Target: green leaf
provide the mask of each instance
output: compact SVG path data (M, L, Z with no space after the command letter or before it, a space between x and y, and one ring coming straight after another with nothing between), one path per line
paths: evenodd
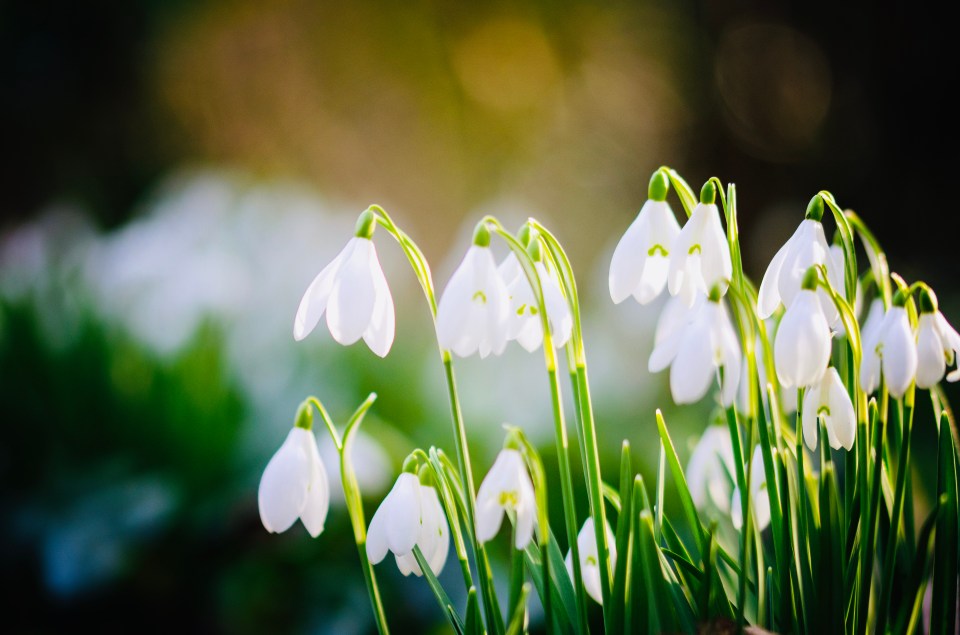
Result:
M478 604L476 587L472 586L468 589L467 599L467 603L465 623L465 631L467 635L483 635L484 632L480 615Z
M519 601L516 605L512 613L506 629L506 635L520 635L526 631L527 613L527 605L526 601L529 594L530 588L529 583L524 583L520 592Z
M631 539L630 531L631 525L630 520L632 511L632 471L630 445L625 440L622 445L620 472L620 487L619 496L620 506L617 521L615 541L618 558L614 568L614 578L611 593L610 621L614 631L619 632L625 632L624 620L626 607L630 604L630 588L628 580L629 547Z
M546 588L544 584L540 550L531 542L527 547L524 553L527 566L541 600L545 597L545 593L549 591L553 597L552 605L564 609L553 611L555 617L566 626L572 627L577 634L581 632L575 592L554 535L551 529L548 550L549 564L548 568L549 578Z
M930 634L945 634L954 632L957 620L958 562L958 541L957 510L958 502L956 457L951 428L947 417L944 413L940 419L938 458L938 494L941 504L941 513L938 514L934 566Z
M666 427L661 411L657 409L656 418L658 429L666 454L667 461L672 473L685 515L695 538L696 545L701 555L705 554L705 538L704 531L687 484L686 479L674 446Z
M419 546L415 546L413 552L416 560L422 571L423 575L439 604L441 609L452 625L458 633L464 633L465 629L464 624L455 610L452 603L427 562L422 553Z
M662 166L659 170L666 175L678 196L688 218L691 214L698 202L698 198L684 179L674 170L666 166Z

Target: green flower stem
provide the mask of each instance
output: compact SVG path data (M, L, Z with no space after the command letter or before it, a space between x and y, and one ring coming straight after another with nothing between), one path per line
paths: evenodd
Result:
M347 508L366 584L378 630L381 635L389 635L389 630L374 569L367 555L366 548L366 524L362 504L362 498L350 454L353 439L365 414L376 399L376 393L371 393L352 415L348 421L342 439L338 434L332 419L323 405L315 396L308 397L306 401L314 405L317 409L325 423L339 455L341 478Z
M563 405L557 373L557 358L542 290L542 283L529 255L520 242L502 226L496 218L488 216L484 220L508 245L516 256L530 284L537 302L543 333L543 347L550 388L553 415L566 531L572 557L574 573L574 582L581 630L586 633L588 629L587 613L587 596L583 585L577 540L578 530L572 475L569 454L569 441L563 411ZM549 532L544 529L540 538L544 541L549 540ZM544 558L544 568L550 559ZM545 601L549 602L549 593L547 592Z
M530 225L540 233L557 268L573 314L574 326L571 341L568 345L572 348L576 362L576 388L575 393L580 432L583 440L586 470L588 501L595 528L599 562L604 563L603 570L600 575L605 627L610 631L611 576L606 529L606 516L601 484L602 480L599 459L595 424L589 388L580 309L575 279L568 257L557 239L537 221L529 219Z
M902 420L903 433L900 443L900 452L897 468L896 488L894 494L894 503L886 552L883 562L882 589L878 605L879 609L876 632L881 633L885 632L887 619L889 614L894 572L900 535L900 526L905 497L906 477L910 468L909 463L913 416L915 388L912 384L900 404L904 412ZM912 513L911 509L906 513Z
M858 632L867 632L869 602L872 592L873 571L874 567L882 472L882 445L886 436L886 421L880 421L880 415L875 401L870 401L870 418L873 435L872 443L874 462L869 481L869 491L865 487L861 491L861 499L869 494L869 500L865 512L861 514L861 522L866 527L865 548L861 548L860 577L858 588L858 601L856 618L853 631ZM860 474L867 473L865 462Z
M476 490L474 484L466 433L457 391L450 352L441 348L440 352L446 378L454 430L454 435L461 481L465 490L467 523L471 529L473 551L479 572L480 587L488 629L496 635L503 633L503 624L493 587L493 579L485 549L475 538L474 529L476 520L475 503ZM432 318L436 323L437 304L436 295L429 266L421 250L393 221L382 207L373 205L369 208L376 216L377 223L393 236L407 257L420 284L429 306Z
M749 486L748 477L745 472L749 473L745 466L743 445L740 433L740 427L734 407L730 406L726 410L726 416L734 455L735 475L740 495L740 499L742 524L740 534L739 574L737 619L738 627L742 628L744 621L744 615L746 591L746 572L747 556L746 551L748 531L751 517L749 513Z

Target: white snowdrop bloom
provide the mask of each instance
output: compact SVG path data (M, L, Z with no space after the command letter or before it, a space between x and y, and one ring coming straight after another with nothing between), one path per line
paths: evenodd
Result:
M693 304L698 293L705 294L715 286L727 284L732 275L732 263L729 248L721 222L718 209L712 201L708 203L699 203L672 244L668 274L668 288L671 295L680 295L689 307Z
M350 345L363 338L373 352L384 358L393 344L395 329L395 315L392 297L377 256L375 245L367 234L354 236L334 260L319 273L304 293L295 318L293 334L296 340L302 340L313 330L325 311L327 325L333 338L342 345Z
M706 510L710 504L725 515L729 513L730 498L733 490L736 476L733 451L729 431L722 426L712 425L705 429L693 451L687 464L686 475L689 490L695 506L700 511Z
M534 489L520 452L509 448L501 451L479 487L476 502L476 537L482 543L488 542L496 535L500 528L505 510L514 511L516 525L515 548L523 550L532 538L536 520L536 503Z
M809 386L819 382L826 370L831 351L831 334L829 326L821 308L821 303L814 290L802 289L782 317L774 343L774 358L776 374L784 388Z
M819 417L823 418L828 434L830 446L835 449L842 447L846 450L851 450L854 444L856 435L856 418L852 401L835 367L830 367L818 385L810 386L805 393L803 402L802 423L804 440L808 448L813 452L817 448L819 424Z
M827 272L830 283L849 304L851 301L846 292L845 273L845 256L842 247L836 243L830 246L830 253L836 266L832 268L828 263ZM863 292L861 283L858 279L856 287L856 293L851 305L855 317L860 315L863 309ZM838 311L835 320L830 323L838 337L845 337L846 331ZM829 297L825 297L825 291L819 289L818 293L821 298L821 302L829 301L833 311L837 310Z
M489 234L482 227L472 245L448 283L440 299L437 315L437 335L441 348L451 351L463 358L478 352L482 359L491 353L498 355L502 353L507 343L509 310L509 296L505 285L499 273L489 246Z
M723 368L723 384L721 388L721 401L724 406L730 406L736 397L741 371L741 353L738 339L726 310L716 298L703 302L687 324L674 330L655 346L648 363L650 373L658 372L670 366L670 384L672 396L677 404L695 403L705 395L719 368Z
M366 546L367 555L373 564L381 562L389 551L398 556L405 556L411 553L421 536L421 486L417 475L405 472L400 474L391 490L387 495L375 513L368 528Z
M678 331L686 327L699 311L703 302L707 300L705 295L698 294L692 307L688 307L680 296L671 296L666 300L657 322L654 337L654 345L656 346Z
M905 308L894 304L887 312L879 329L879 340L875 350L879 352L883 374L890 395L898 399L903 396L915 378L918 366L918 356L916 336L911 326L908 314Z
M420 532L416 544L420 549L434 575L439 575L444 567L449 549L449 528L440 499L434 487L420 484ZM403 575L408 576L411 572L418 577L424 575L412 550L404 555L395 555L397 566Z
M578 534L577 541L582 581L588 595L598 603L602 605L602 598L601 575L606 575L606 571L601 569L598 553L598 548L593 517L588 517ZM610 570L615 569L617 557L615 538L608 523L605 528L609 556ZM569 550L565 560L566 567L571 580L574 576L572 554Z
M300 427L293 427L284 442L268 463L261 478L258 494L258 504L262 524L270 533L283 533L299 518L312 537L317 537L323 530L330 499L329 483L319 453L313 431Z
M831 285L844 297L844 289L843 258L838 262L826 241L822 224L818 221L806 218L791 237L780 249L770 263L762 280L758 297L758 313L761 318L765 319L772 315L781 303L787 308L791 306L801 290L803 278L811 266L824 265ZM834 325L839 319L839 314L826 290L820 289L816 292L821 298L822 310L830 325Z
M960 335L947 321L938 309L938 311L921 313L919 320L917 341L918 359L916 378L918 388L928 389L937 384L943 377L947 367L955 362L957 353L960 352ZM953 382L960 380L960 369L956 369L947 374L947 380Z
M885 312L882 299L877 298L872 301L866 318L863 323L861 330L861 338L862 356L860 372L860 384L865 393L870 394L879 388L881 367L879 345L880 328L883 322Z
M651 179L649 198L619 241L612 257L609 274L609 290L613 302L618 304L631 295L642 305L650 302L660 294L666 285L672 247L681 230L674 213L665 199L670 181L658 171Z
M750 493L749 506L753 513L758 531L763 531L769 524L771 520L770 505L762 454L762 450L759 445L754 448L750 472ZM736 529L740 530L743 525L742 506L739 487L735 487L730 501L731 521Z
M542 345L543 331L537 303L532 288L515 255L511 253L499 267L500 275L506 285L510 305L507 334L508 340L515 340L529 352L533 352ZM540 280L555 349L564 347L571 335L573 326L573 319L569 304L563 294L560 281L554 272L548 271L543 262L537 261L534 265Z

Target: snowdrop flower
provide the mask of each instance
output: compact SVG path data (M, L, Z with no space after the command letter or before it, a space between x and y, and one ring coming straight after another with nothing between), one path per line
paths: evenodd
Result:
M761 282L758 298L758 314L763 320L772 315L781 303L789 309L801 290L801 283L807 271L815 265L824 265L831 285L844 296L843 259L836 260L834 251L827 245L821 220L823 213L823 200L818 194L810 201L806 217L791 237L776 254L770 263ZM827 320L832 325L838 321L839 314L825 289L817 290Z
M769 525L771 518L769 496L767 492L767 486L762 453L759 444L754 450L750 472L750 495L749 504L754 516L758 531L762 531ZM736 529L740 530L743 525L743 515L739 488L735 487L731 499L731 521Z
M367 555L373 564L381 562L389 551L395 554L403 572L400 558L410 554L421 538L422 518L421 485L416 474L405 472L400 474L391 490L375 513L368 528L366 546Z
M515 340L529 352L533 352L542 345L543 337L543 330L537 302L530 283L512 251L498 269L507 289L510 305L507 335L507 340ZM536 259L534 265L540 281L554 345L558 349L562 348L570 338L573 326L573 319L569 304L563 294L560 282L554 271L548 271L542 260Z
M420 549L434 575L439 575L444 567L449 549L449 527L437 492L434 487L420 484L420 532L416 544ZM395 555L397 566L403 575L408 576L411 572L418 577L424 575L412 551L404 555Z
M362 337L374 353L384 358L392 346L395 329L395 315L392 297L377 256L376 249L371 239L375 225L373 213L368 209L359 218L355 235L333 261L320 272L308 287L301 300L294 322L294 339L301 341L314 329L325 311L327 325L334 339L342 345L352 345Z
M729 513L731 496L736 475L732 445L728 430L722 426L710 425L703 433L690 457L686 471L687 482L694 504L698 510L704 510L711 504L725 515Z
M330 493L326 472L320 457L315 437L309 426L309 414L303 427L303 418L298 415L298 425L292 428L285 441L271 459L264 471L259 485L258 502L262 524L270 533L283 533L299 518L312 537L317 537L323 530L329 505Z
M601 575L606 575L606 571L600 567L594 521L590 516L583 525L577 537L577 541L582 581L588 595L598 603L602 605L602 598ZM615 570L617 555L614 536L608 523L605 527L609 552L610 568ZM571 580L574 578L572 555L572 551L568 551L565 561L566 567Z
M634 220L620 240L612 256L609 275L609 290L613 302L618 304L631 295L642 305L649 303L661 293L667 282L670 251L681 229L666 199L670 181L660 170L652 176L649 187L649 197Z
M879 387L880 379L880 358L878 349L880 329L885 313L883 301L879 298L875 298L871 303L867 316L861 328L861 336L862 356L860 372L860 380L861 388L868 394L872 393Z
M525 549L532 538L534 527L536 523L536 503L534 489L520 452L514 449L507 448L501 451L479 487L476 503L476 537L482 543L488 542L495 536L500 528L505 510L511 510L515 515L516 530L515 535L515 547L520 550Z
M741 354L737 337L726 309L720 303L719 292L716 286L709 299L704 302L684 327L675 329L655 346L648 363L650 373L658 372L671 365L670 386L675 403L680 404L697 402L706 393L719 368L724 368L721 401L724 406L730 406L736 397L741 365Z
M826 370L831 351L831 334L827 319L824 315L819 298L812 289L816 282L816 270L810 269L805 276L802 288L788 307L781 320L774 343L774 358L776 374L784 388L809 386L819 382Z
M936 297L931 290L922 289L920 296L921 313L919 318L917 339L918 361L916 376L917 387L928 389L934 386L943 378L947 366L953 364L960 347L960 335L946 320L938 309ZM960 377L960 369L956 369L946 376L949 382L957 381Z
M732 263L730 253L715 201L716 191L712 183L707 182L701 192L701 202L696 206L686 224L673 242L668 272L668 287L671 295L680 295L688 306L692 306L698 293L707 294L708 290L719 284L725 285L732 277Z
M827 430L830 446L834 449L843 448L848 451L852 449L856 433L856 419L852 401L836 369L831 366L818 385L811 386L805 393L803 403L802 421L804 440L810 450L815 451L817 447L819 424L819 419L822 415Z
M498 272L490 247L490 233L481 223L475 232L473 244L448 283L439 302L436 325L439 344L443 349L451 351L461 357L466 357L478 352L482 359L491 353L502 354L507 342L509 307L509 298L506 287Z
M918 368L918 356L917 339L914 333L904 304L907 300L899 290L894 297L893 303L875 330L865 334L863 338L863 354L860 378L862 390L869 393L878 388L881 369L890 395L898 399L903 396L916 376Z

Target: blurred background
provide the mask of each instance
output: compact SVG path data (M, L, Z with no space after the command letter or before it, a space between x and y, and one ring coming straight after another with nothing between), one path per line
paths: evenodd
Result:
M644 201L649 174L663 163L678 169L695 188L712 175L737 183L746 267L756 281L820 188L860 213L886 248L894 271L933 284L947 317L960 322L956 260L946 257L955 242L952 144L959 126L950 92L957 60L951 25L904 3L879 11L867 3L496 1L472 8L453 2L167 1L69 3L14 0L0 4L0 135L8 155L0 201L0 510L0 569L8 590L0 600L8 632L120 631L369 633L373 625L345 510L335 500L323 536L313 541L299 524L281 536L266 534L257 515L256 488L265 463L283 441L301 398L316 394L341 424L371 390L379 394L355 458L371 514L412 447L435 445L453 451L443 378L425 305L408 266L385 235L376 241L397 306L397 340L385 361L362 346L338 347L322 327L299 345L290 337L294 311L308 283L350 237L355 216L373 201L383 205L424 249L441 289L468 244L471 227L482 214L495 213L513 227L532 214L552 228L570 252L586 303L586 337L603 455L612 470L623 438L632 440L643 473L652 479L656 458L653 411L662 407L684 459L712 412L711 403L680 409L670 406L665 374L650 377L645 368L659 306L610 305L606 281L610 252ZM523 426L553 464L552 424L542 358L513 345L503 358L457 362L478 477L501 444L503 421ZM389 617L406 630L443 632L445 624L424 582L403 579L389 561L379 568ZM932 425L916 432L918 465L933 446ZM441 577L456 602L464 598L453 565ZM334 475L337 456L326 443L326 467ZM916 468L920 485L936 476Z

